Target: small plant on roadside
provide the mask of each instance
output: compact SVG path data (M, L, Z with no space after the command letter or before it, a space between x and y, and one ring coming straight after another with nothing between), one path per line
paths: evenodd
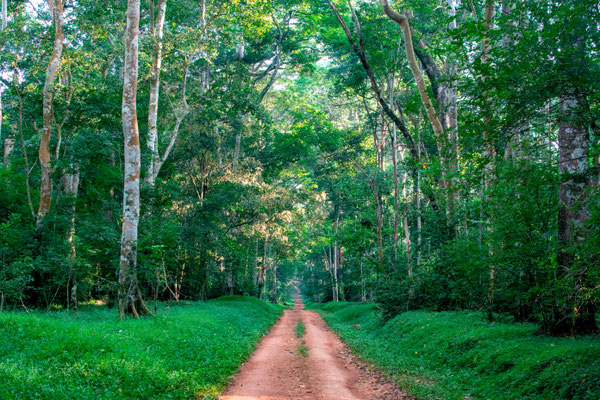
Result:
M308 348L304 343L298 346L298 350L299 354L303 357L308 357Z
M305 326L302 321L299 321L295 329L296 335L298 338L302 338L305 334L306 329Z

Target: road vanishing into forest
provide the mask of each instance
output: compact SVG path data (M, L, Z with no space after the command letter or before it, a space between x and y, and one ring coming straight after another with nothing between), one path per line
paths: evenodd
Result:
M296 294L294 310L285 310L281 319L276 323L271 331L261 342L252 356L241 368L220 400L392 400L409 399L395 384L386 379L384 375L369 365L357 359L331 330L316 312L305 310L300 297ZM306 332L302 338L297 337L295 330L301 320L305 326Z

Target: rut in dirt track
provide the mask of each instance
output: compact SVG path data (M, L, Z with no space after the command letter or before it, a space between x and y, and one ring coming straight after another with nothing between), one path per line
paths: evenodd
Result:
M296 294L294 310L287 310L268 335L263 339L250 359L241 367L232 384L219 400L390 400L409 399L398 388L370 366L356 359L316 312L305 310L301 299ZM295 328L301 320L305 326L306 332L303 338L296 337ZM298 346L305 346L308 350L308 355L302 355Z

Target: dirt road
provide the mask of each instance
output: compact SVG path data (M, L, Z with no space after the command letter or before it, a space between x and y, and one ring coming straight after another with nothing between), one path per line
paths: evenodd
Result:
M286 310L281 318L259 345L251 358L243 365L224 395L219 398L223 400L398 400L407 398L395 385L386 380L384 376L365 363L360 362L328 327L317 313L305 310L300 298L296 296L296 307L292 310ZM306 326L306 334L301 338L297 337L295 330L300 320Z

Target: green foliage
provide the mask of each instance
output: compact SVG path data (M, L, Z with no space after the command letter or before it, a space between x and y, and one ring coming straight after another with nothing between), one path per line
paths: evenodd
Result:
M303 345L299 345L297 349L298 349L299 354L303 357L308 357L308 354L309 350L307 346Z
M328 303L317 307L330 326L363 358L389 372L408 393L423 398L437 398L448 400L469 398L518 399L594 399L600 397L600 367L597 360L600 355L600 337L587 337L579 339L553 338L534 336L535 325L526 323L520 324L505 322L488 323L480 313L464 312L439 312L413 311L404 313L384 323L374 304ZM362 329L351 328L358 323Z
M205 303L192 303L172 307L166 315L161 304L161 314L149 319L117 321L113 311L97 305L82 306L77 317L64 312L34 313L30 316L14 312L0 314L0 333L4 339L0 345L0 397L4 399L70 399L74 397L82 399L137 399L141 398L164 399L215 399L242 362L249 356L257 342L281 313L281 308L258 300L239 297L228 297Z
M302 321L299 321L295 329L296 336L299 338L302 338L305 334L306 329L305 326Z

